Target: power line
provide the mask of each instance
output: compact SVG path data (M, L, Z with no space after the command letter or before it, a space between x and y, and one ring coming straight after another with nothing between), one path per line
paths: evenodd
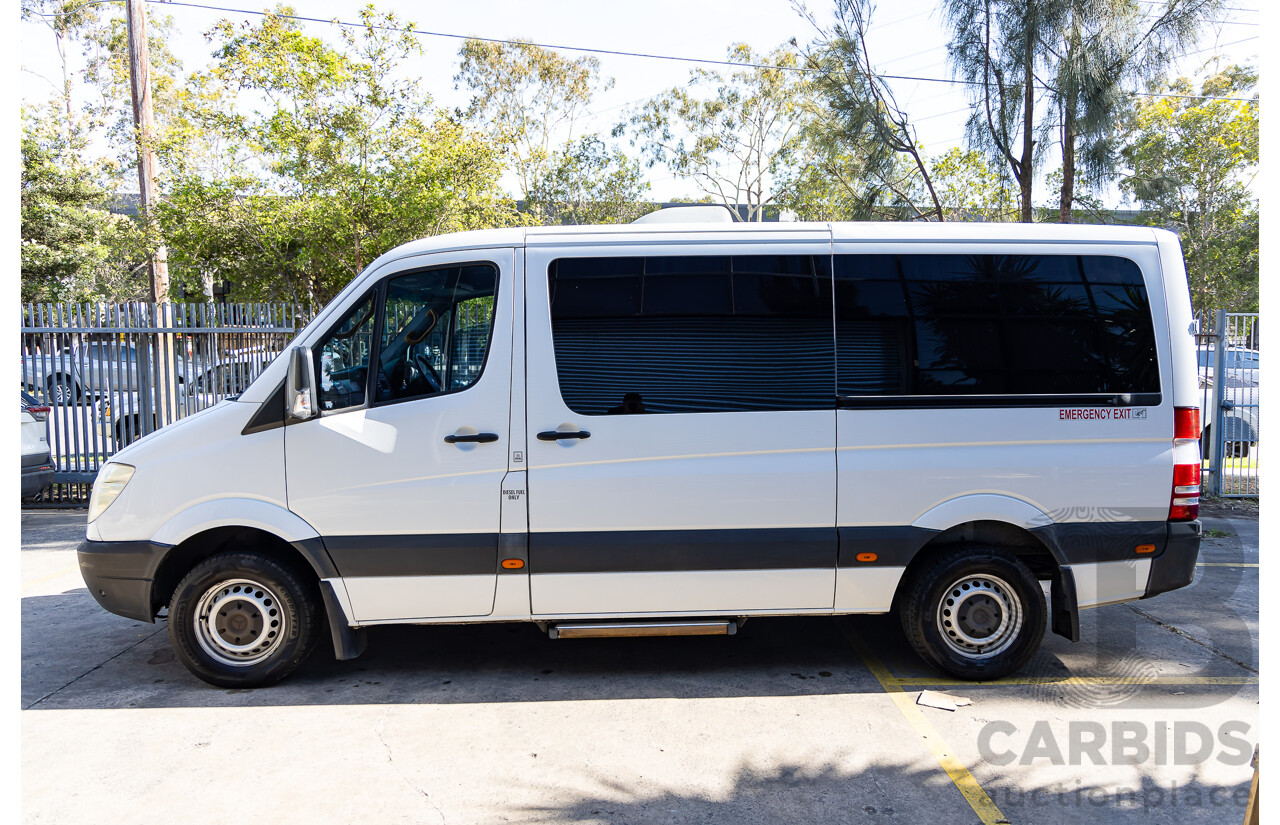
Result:
M414 35L476 41L507 45L530 45L546 49L687 63L776 70L812 74L817 74L819 70L802 67L740 62L716 59L709 59L543 43L421 30L411 26L397 27L304 16L279 14L268 12L169 0L145 0L145 2L171 7L184 7L263 17L269 16L296 21L406 33ZM981 81L899 75L877 75L883 79L941 83L957 85L979 86L986 85ZM1137 96L1224 100L1248 103L1252 98L1236 98L1159 94L1135 91L1129 93ZM1255 36L1190 53L1195 54L1259 39ZM91 0L78 8L90 5L124 2L124 0ZM43 17L63 16L70 13L38 14ZM895 22L912 19L908 17ZM919 17L923 12L910 17Z

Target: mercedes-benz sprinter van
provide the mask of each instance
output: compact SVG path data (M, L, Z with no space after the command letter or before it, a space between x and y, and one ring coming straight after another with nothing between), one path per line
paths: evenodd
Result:
M370 625L534 621L554 637L733 633L748 616L898 613L907 640L930 665L963 679L996 679L1029 661L1047 628L1076 640L1079 609L1154 596L1191 582L1199 544L1200 457L1195 346L1187 281L1176 235L1139 227L942 223L655 224L505 229L432 237L391 250L362 272L241 395L166 427L119 452L97 475L79 564L90 591L107 610L148 623L165 613L175 653L195 675L218 686L264 686L293 671L328 631L339 659L360 654Z

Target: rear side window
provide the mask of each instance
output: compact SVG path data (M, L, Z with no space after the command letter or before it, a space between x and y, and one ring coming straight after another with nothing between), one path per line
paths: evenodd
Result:
M594 415L832 409L835 377L830 265L827 256L762 255L758 256L684 256L557 259L548 267L553 339L560 390L567 406L577 414Z
M835 293L839 395L844 397L929 396L1073 396L1159 393L1159 378L1151 311L1140 268L1130 259L1104 256L1036 255L840 255L835 259Z

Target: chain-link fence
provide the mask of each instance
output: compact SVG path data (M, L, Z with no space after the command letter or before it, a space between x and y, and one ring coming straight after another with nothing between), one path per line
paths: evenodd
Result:
M80 504L87 500L90 485L102 463L133 440L242 391L289 342L311 315L293 304L62 304L25 304L22 308L21 341L21 381L25 390L44 399L49 407L49 446L55 468L54 487L37 501Z
M1204 459L1206 492L1225 497L1255 497L1259 495L1260 333L1258 313L1219 313L1199 318L1197 337L1198 378L1201 391L1202 453Z

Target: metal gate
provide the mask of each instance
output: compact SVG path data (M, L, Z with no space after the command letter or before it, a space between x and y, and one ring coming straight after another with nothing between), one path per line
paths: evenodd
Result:
M243 390L290 341L312 315L293 304L130 304L27 304L22 307L21 342L21 380L25 391L44 399L49 408L49 444L55 468L54 487L37 501L64 503L85 503L98 468L119 449L136 439Z
M1208 493L1225 497L1255 497L1259 496L1260 372L1260 327L1258 313L1229 313L1219 310L1213 317L1201 318L1197 341L1198 377L1201 390L1202 446Z

